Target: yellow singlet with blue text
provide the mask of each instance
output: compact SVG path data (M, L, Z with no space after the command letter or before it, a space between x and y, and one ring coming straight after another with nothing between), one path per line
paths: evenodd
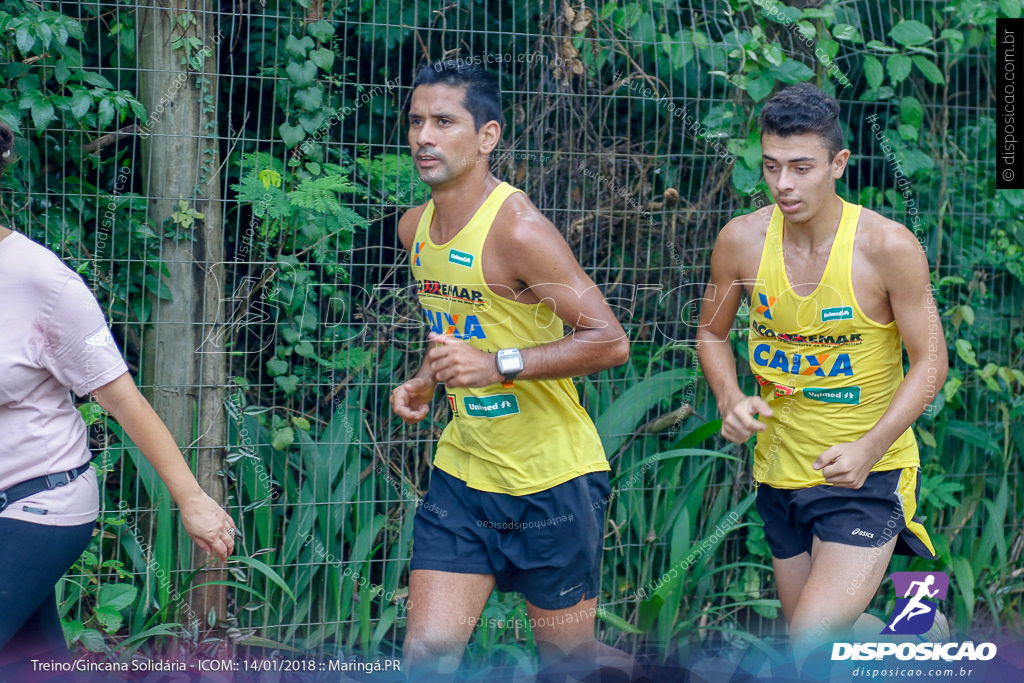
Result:
M520 496L543 491L581 475L610 469L595 426L579 402L578 393L570 378L535 380L516 380L510 388L499 384L481 388L446 388L448 403L453 415L438 442L434 465L474 489ZM503 182L497 186L462 230L446 244L434 244L429 235L434 212L433 200L429 201L417 227L411 259L418 297L430 330L459 338L490 354L504 348L527 348L555 341L564 336L563 323L545 303L527 304L511 300L512 290L498 294L485 283L482 260L483 247L498 211L508 196L521 191Z
M843 202L842 216L820 284L809 296L800 296L793 290L784 261L782 240L785 217L776 205L767 232L750 304L749 363L760 386L761 397L769 404L774 415L758 417L767 427L757 434L754 470L754 480L779 488L796 489L825 483L822 473L811 468L818 456L830 447L859 439L880 420L903 379L902 340L895 321L882 325L868 318L859 306L852 286L853 245L862 206ZM871 471L884 471L919 465L918 447L910 427L892 445Z

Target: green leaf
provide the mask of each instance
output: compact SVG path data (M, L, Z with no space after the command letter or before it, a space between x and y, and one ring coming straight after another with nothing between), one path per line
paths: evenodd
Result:
M91 425L98 421L105 414L105 410L97 403L89 402L81 404L78 408L83 420L87 426Z
M822 50L823 54L829 57L829 59L834 59L838 52L839 48L839 44L837 41L827 38L823 38L817 42L818 48Z
M114 634L119 630L124 620L118 610L107 607L103 607L97 606L94 610L94 614L102 629L109 634Z
M746 78L746 91L753 101L758 102L771 94L775 84L774 79L761 73Z
M898 125L898 132L901 138L906 141L917 141L919 136L919 129L904 123Z
M953 52L959 52L965 42L965 37L962 31L954 29L945 29L940 32L940 38L947 40L949 42Z
M877 40L871 40L867 42L866 47L870 49L882 52L891 53L896 53L899 51L897 49L888 45Z
M975 351L969 341L961 338L956 340L955 345L957 354L962 361L973 367L978 367Z
M295 99L299 106L308 111L318 110L322 103L322 89L315 87L298 90L295 94Z
M59 59L54 68L54 75L58 83L63 84L70 78L71 74L66 62L64 59Z
M951 556L950 568L960 590L958 591L963 602L963 606L973 615L975 604L975 577L970 563L968 559L962 556ZM956 603L960 605L960 599Z
M907 46L913 46L922 45L933 40L934 36L931 28L922 22L914 20L904 20L895 25L888 35L893 38L893 40L902 45Z
M56 118L55 110L52 103L48 100L40 100L33 104L31 108L31 116L37 133L42 133L46 126Z
M284 427L275 431L272 438L271 445L275 450L283 450L291 445L294 441L294 432L292 428L288 427Z
M891 82L893 86L897 85L908 77L910 73L912 65L911 59L904 55L893 55L886 59L886 68L889 74Z
M865 57L863 66L868 84L871 89L878 89L882 84L884 77L884 72L882 63L876 58L870 55Z
M901 119L906 124L920 128L923 122L923 108L919 100L912 96L907 96L902 98L900 106Z
M102 652L105 648L105 642L102 634L98 631L94 629L86 629L81 633L80 641L90 652Z
M905 174L909 177L914 176L919 170L932 171L935 166L935 161L931 156L916 149L904 149L902 152L902 166Z
M88 113L93 102L93 98L86 89L73 86L70 105L70 110L75 119L79 120Z
M640 16L638 23L633 26L632 33L632 37L636 42L641 44L654 42L657 33L653 15L645 13Z
M288 372L289 366L287 361L275 358L266 362L266 367L269 375L272 377L283 375Z
M761 171L760 167L752 169L747 168L745 164L733 164L733 168L731 176L731 181L734 187L740 192L744 194L750 194L756 189L761 179Z
M331 50L324 48L319 48L309 52L308 58L320 68L324 72L330 72L336 55Z
M69 643L73 643L79 640L85 629L84 624L80 621L75 620L69 621L62 619L62 625L66 638Z
M929 82L939 85L944 85L945 81L941 72L935 63L920 55L916 55L912 57L913 62Z
M311 135L315 133L319 129L326 117L322 110L308 114L300 115L298 121L301 128Z
M312 38L308 36L303 36L300 40L292 35L287 35L285 42L285 49L291 58L298 60L305 60L309 51L314 48L316 44Z
M767 62L776 66L781 65L784 58L784 55L781 46L776 43L772 43L765 48L764 52L764 56Z
M673 395L684 390L687 381L692 380L693 374L690 368L677 368L663 372L642 380L625 391L609 406L600 415L595 422L606 453L615 454L641 424L651 407L668 403Z
M283 390L286 395L290 395L296 392L299 382L299 378L294 375L289 375L287 376L280 376L275 378L275 383Z
M16 30L16 44L19 50L26 56L31 52L36 42L36 38L32 33L28 24L23 24Z
M105 98L100 100L98 108L98 122L100 128L104 128L110 124L113 120L115 115L114 105L111 99Z
M286 73L293 84L297 87L306 87L314 83L317 75L317 67L311 60L306 60L301 63L295 61L291 61L286 68Z
M228 562L237 562L248 565L276 585L293 601L297 599L288 583L272 568L261 561L251 557L243 556L232 556L228 558Z
M610 626L626 633L637 634L642 634L645 632L609 611L605 609L599 609L596 614L599 619Z
M304 340L295 346L294 351L299 356L306 358L313 358L315 355L314 347L308 340Z
M847 40L855 42L863 42L863 39L859 31L853 26L849 24L838 24L833 28L831 32L834 38L841 40Z
M283 141L287 148L292 148L301 143L305 138L306 134L302 127L298 126L294 126L287 123L282 123L279 127L279 132Z
M1021 0L1000 0L999 3L1001 11L1006 17L1015 19L1021 17Z
M768 68L768 73L784 83L790 84L802 82L809 80L814 76L814 71L802 62L791 59L787 59L778 67L772 66Z
M817 18L826 19L834 19L834 9L832 8L823 9L815 8L808 8L803 10L801 16L806 19L813 19Z
M138 591L136 587L129 584L119 583L105 584L100 587L97 596L97 606L106 607L115 610L123 609L131 605L137 595Z
M674 39L664 41L662 44L671 61L672 68L678 70L686 66L695 56L695 50L692 39L689 33L681 29L675 33Z
M80 80L88 84L93 86L110 90L114 89L113 84L103 76L97 72L81 70L76 70L69 80Z
M310 35L322 42L328 40L334 36L335 32L334 26L326 20L321 20L309 25L307 29Z

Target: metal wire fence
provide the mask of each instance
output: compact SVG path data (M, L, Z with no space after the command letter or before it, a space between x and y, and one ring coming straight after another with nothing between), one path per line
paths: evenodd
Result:
M764 543L751 503L750 449L728 447L706 426L718 413L695 362L695 321L715 234L731 217L771 201L759 182L756 113L771 87L808 78L836 94L853 157L839 192L913 228L928 253L949 338L968 341L982 366L1019 367L1022 283L985 254L995 236L993 186L991 63L983 45L991 2L803 2L788 21L766 1L595 3L251 3L162 7L126 2L41 3L84 26L79 56L117 91L166 93L147 102L148 119L131 113L107 125L51 123L22 167L34 196L9 195L6 220L42 241L88 276L144 389L186 399L201 387L219 397L225 491L243 535L239 546L281 578L278 583L252 564L235 564L225 613L182 616L192 570L188 538L174 533L143 465L107 420L94 423L94 445L105 470L103 525L94 556L67 575L73 584L129 583L140 587L130 626L138 633L152 613L184 623L220 621L241 644L286 643L307 652L389 652L402 635L413 515L428 482L431 453L449 410L441 400L423 424L405 428L387 409L391 388L416 372L425 335L409 289L408 261L397 239L397 217L428 197L409 164L402 113L418 66L444 57L474 60L499 75L507 124L493 166L495 175L517 185L557 227L611 304L633 343L629 366L578 381L582 400L601 428L619 495L609 503L602 606L646 631L628 638L615 622L599 621L603 639L639 649L644 641L710 637L713 629L781 637L781 617L771 605L740 603L775 596ZM945 414L920 423L929 527L952 556L969 556L995 515L978 502L999 500L999 481L1011 481L1004 511L1010 565L1020 562L1019 452L1010 426L1021 408L1019 383L987 392L963 355L953 360L976 393L945 396ZM173 290L196 289L205 343L195 350L224 355L224 373L197 375L197 386L161 384L152 345L174 297L163 283L189 276ZM224 248L210 252L223 279L197 278L201 264L168 249L217 215ZM162 70L139 62L162 11L181 26L163 50L180 62ZM670 569L680 566L718 588L682 583L668 612L647 601ZM146 158L148 139L174 138L195 149L185 170L175 158ZM83 589L64 603L65 618L95 626L96 594ZM526 615L519 597L494 595L483 617L511 622ZM473 647L528 640L526 630L492 625L480 630ZM893 39L893 26L912 18L932 33L915 51ZM166 189L168 169L203 183L204 204ZM674 449L702 446L739 459L659 458ZM182 445L194 460L205 424L197 413ZM74 152L115 127L123 132L85 155ZM180 107L191 92L210 112ZM162 202L175 208L158 224L153 207ZM25 68L49 79L45 58ZM983 618L965 598L960 618ZM740 342L746 333L745 309L734 328ZM739 358L744 387L753 392L752 378ZM730 594L731 609L708 610ZM212 124L183 128L185 116ZM204 167L207 149L216 151L217 164Z

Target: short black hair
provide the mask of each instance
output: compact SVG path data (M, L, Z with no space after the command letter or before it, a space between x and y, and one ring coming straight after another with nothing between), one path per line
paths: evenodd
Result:
M465 88L464 106L473 116L475 129L479 131L482 126L492 120L502 124L501 94L496 80L478 64L462 59L447 59L422 66L413 82L413 89L422 85L445 85Z
M839 121L839 106L835 99L809 83L800 83L786 88L775 95L763 106L760 116L761 133L785 137L810 133L815 133L821 136L832 158L844 148L842 131Z

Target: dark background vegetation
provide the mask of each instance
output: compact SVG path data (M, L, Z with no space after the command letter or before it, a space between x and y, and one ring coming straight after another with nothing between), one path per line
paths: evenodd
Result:
M852 162L838 192L914 228L932 265L932 282L950 349L950 379L915 429L922 455L922 514L939 551L938 563L896 558L892 568L945 570L954 582L945 610L960 633L1019 632L1024 508L1020 482L1024 332L1024 191L995 191L995 17L1021 15L1020 0L794 2L771 14L767 0L526 3L333 1L139 4L0 1L0 119L18 129L20 161L4 180L2 221L51 247L92 285L130 362L209 488L229 505L242 531L239 556L225 573L201 567L149 468L95 404L83 404L104 478L100 534L61 584L62 612L73 647L105 658L176 651L223 653L226 645L373 658L401 644L414 508L426 488L433 443L448 418L444 402L418 427L404 427L387 406L390 389L417 368L425 337L395 233L399 214L428 197L406 154L402 114L417 67L443 57L479 58L498 74L505 98L505 132L494 173L520 187L554 221L618 314L633 343L629 364L577 382L611 459L615 492L606 529L600 638L623 647L682 657L694 646L768 647L783 634L763 532L752 506L751 448L730 446L718 437L717 410L696 365L692 338L715 232L732 217L770 200L760 176L758 114L765 99L785 84L810 80L839 98ZM532 643L519 597L495 594L475 635L468 656L473 665L521 661ZM733 333L745 388L755 387L745 365L745 308ZM892 590L884 583L872 611L892 612ZM869 116L877 116L892 152L870 132Z

